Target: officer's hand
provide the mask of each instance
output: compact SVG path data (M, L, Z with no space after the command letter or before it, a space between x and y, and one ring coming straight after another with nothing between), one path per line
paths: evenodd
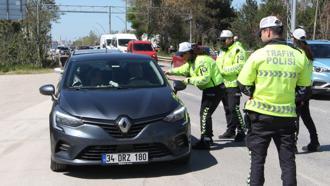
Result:
M170 75L170 74L169 70L166 70L164 71L165 75Z

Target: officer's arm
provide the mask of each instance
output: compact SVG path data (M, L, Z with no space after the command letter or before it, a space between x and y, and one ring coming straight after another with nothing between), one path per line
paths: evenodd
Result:
M310 99L310 98L312 94L311 84L312 70L312 66L306 56L304 56L304 61L303 68L299 75L297 83L296 92L296 102L306 101L306 100Z
M306 101L310 99L312 95L312 91L311 86L305 87L298 86L297 88L296 86L296 102L299 102L297 103L301 102Z
M217 57L216 61L216 65L217 63L218 69L219 69L221 74L223 74L223 62L224 62L221 58L225 57L223 56L225 55L221 54Z
M189 64L187 61L186 63L179 67L174 68L168 71L168 74L173 75L187 76L191 76L189 74Z
M244 49L237 49L235 56L233 60L233 65L229 66L223 68L222 73L224 75L234 75L239 74L241 70L245 63L246 59L246 53Z
M195 86L199 86L207 84L210 81L211 77L210 67L211 67L209 63L202 63L196 67L198 71L198 76L188 78L187 83L191 84Z
M247 96L252 97L253 95L253 94L255 87L254 85L248 86L249 85L245 85L241 84L239 81L237 82L239 87L240 91L246 95Z
M252 54L249 58L239 74L238 79L237 77L239 87L242 92L248 96L252 97L254 90L254 84L256 79L257 73L257 71L255 63L256 63L255 59L257 55L256 54Z

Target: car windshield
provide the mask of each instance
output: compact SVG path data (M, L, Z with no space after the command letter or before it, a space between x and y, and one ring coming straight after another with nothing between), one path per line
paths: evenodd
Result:
M153 49L151 45L152 44L144 44L140 43L142 44L134 44L133 47L134 45L134 50L141 51L153 51Z
M100 60L94 61L88 60L90 61L77 61L72 63L68 69L68 73L65 81L65 88L84 89L92 89L113 88L117 89L126 88L138 88L157 87L164 86L165 82L161 74L153 61L143 61L139 60L135 61L129 60L123 60L101 61Z
M126 46L127 47L129 41L133 40L131 39L118 39L119 46Z
M108 39L106 40L107 46L110 46L112 41L112 39Z
M59 50L69 50L69 48L67 47L58 47Z
M328 44L309 44L311 48L313 55L314 58L330 58L330 43Z

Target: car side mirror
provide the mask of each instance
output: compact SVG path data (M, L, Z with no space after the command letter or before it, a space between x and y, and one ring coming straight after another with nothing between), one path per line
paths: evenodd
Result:
M174 80L173 82L173 86L175 93L178 91L184 90L186 88L186 84L184 83L182 82L184 81Z
M45 85L44 85L39 88L39 92L43 95L52 96L55 94L55 87L53 85L49 84Z

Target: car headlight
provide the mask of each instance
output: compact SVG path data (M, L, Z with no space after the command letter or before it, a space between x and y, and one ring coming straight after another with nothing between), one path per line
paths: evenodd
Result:
M54 128L55 128L59 130L63 130L61 126L77 127L83 124L82 120L80 119L63 112L62 110L58 109L54 112L53 117Z
M174 122L184 119L186 116L186 108L184 106L180 106L171 113L164 118L165 121L170 122Z
M328 68L321 67L313 66L313 71L316 72L330 72L330 69Z

